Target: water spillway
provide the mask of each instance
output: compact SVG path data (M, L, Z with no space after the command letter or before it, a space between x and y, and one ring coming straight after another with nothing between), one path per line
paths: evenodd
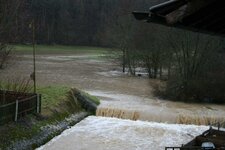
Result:
M224 112L223 107L215 105L210 105L210 107L206 105L202 105L179 103L172 102L131 95L112 93L114 92L90 91L87 92L101 99L101 104L97 109L96 116L91 116L85 119L70 129L66 130L59 136L55 138L45 145L40 148L40 150L56 150L63 149L68 150L72 149L81 150L91 149L100 150L116 150L120 149L125 150L162 150L166 147L175 146L180 146L188 142L198 135L199 135L210 128L208 126L188 125L182 125L178 123L182 122L184 124L205 124L209 121L217 119L213 115L223 116ZM201 116L202 120L197 117Z
M100 105L97 109L96 116L117 118L122 119L127 119L137 121L135 120L149 121L160 122L164 123L165 122L173 124L186 124L205 125L214 124L217 122L224 122L225 120L224 115L225 117L225 107L219 105L207 104L191 104L180 102L175 102L163 100L153 97L138 96L125 94L120 94L112 92L96 91L87 91L91 94L98 97L101 101Z
M205 126L185 125L174 125L161 123L138 121L134 121L114 118L98 117L92 116L85 119L72 128L65 131L59 136L55 138L45 145L37 150L59 150L61 149L70 150L74 149L79 150L87 150L91 149L98 150L119 150L117 149L126 150L164 150L166 146L180 146L188 142L196 136L208 129L209 128Z

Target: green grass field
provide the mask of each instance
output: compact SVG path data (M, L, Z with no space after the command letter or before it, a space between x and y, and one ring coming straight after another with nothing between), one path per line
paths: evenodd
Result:
M43 54L60 53L58 54L65 53L102 53L106 52L110 50L110 48L95 47L83 46L72 46L54 45L37 45L35 46L36 50L36 53L39 54ZM32 45L12 45L17 53L27 53L29 54L33 52L33 48Z

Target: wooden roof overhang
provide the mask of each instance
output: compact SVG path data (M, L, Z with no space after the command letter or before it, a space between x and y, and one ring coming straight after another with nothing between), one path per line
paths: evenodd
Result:
M151 7L149 12L136 12L138 11L133 12L134 15L136 19L141 20L145 20L149 22L157 23L169 26L173 26L176 27L190 30L198 32L202 32L207 33L221 35L225 36L225 1L223 0L171 0L161 4Z

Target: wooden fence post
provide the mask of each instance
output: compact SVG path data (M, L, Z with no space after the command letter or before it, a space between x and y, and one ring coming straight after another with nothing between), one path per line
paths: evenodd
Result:
M40 113L40 98L38 93L37 96L37 113Z
M5 104L6 98L6 91L3 90L3 106Z
M15 113L15 122L17 122L18 116L18 100L16 100L16 104Z
M41 96L43 95L39 94L39 113L41 113L42 109L41 105L42 106Z

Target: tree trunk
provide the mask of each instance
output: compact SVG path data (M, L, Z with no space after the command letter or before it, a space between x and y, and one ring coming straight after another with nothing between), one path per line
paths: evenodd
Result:
M158 78L157 77L158 71L158 67L155 66L154 69L154 79Z
M170 79L171 73L171 63L169 61L168 72L168 79Z
M162 65L160 65L160 79L162 79Z
M123 73L125 73L126 60L124 59L126 59L125 54L126 54L126 50L124 48L123 50Z

